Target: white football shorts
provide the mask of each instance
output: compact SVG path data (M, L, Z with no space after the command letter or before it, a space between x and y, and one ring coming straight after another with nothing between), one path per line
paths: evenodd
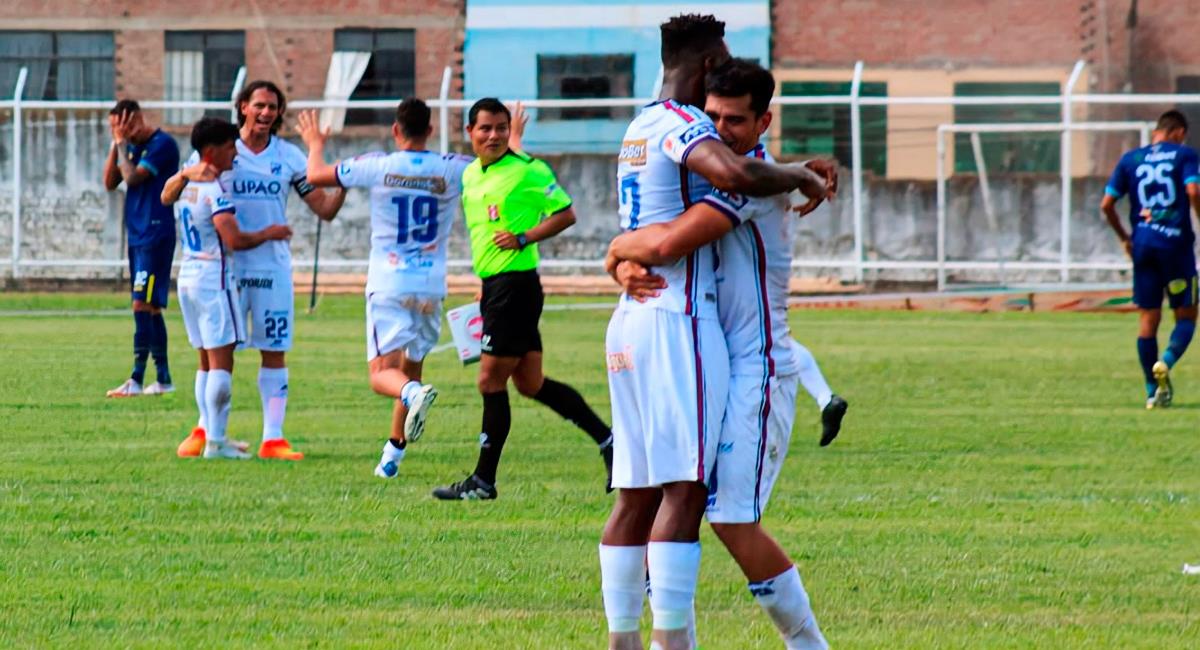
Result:
M244 323L237 307L238 299L236 291L232 289L214 289L186 286L177 288L178 299L189 343L196 349L214 349L244 341L246 333Z
M718 320L697 319L681 313L657 309L618 309L611 318L606 337L606 352L613 421L613 486L619 488L657 487L672 482L704 482L709 477L714 460L726 398L729 367L727 349Z
M367 296L366 311L367 360L371 360L379 356L403 349L409 361L422 361L439 340L441 329L442 297L417 295L393 296L374 293Z
M729 392L712 477L709 483L709 496L706 515L710 523L752 523L760 520L786 457L796 413L795 402L799 384L799 374L767 378L760 376L737 375L730 378Z
M294 294L291 270L282 268L272 270L235 270L241 314L249 316L245 319L250 325L249 337L246 342L249 346L263 351L285 352L292 348L294 317Z

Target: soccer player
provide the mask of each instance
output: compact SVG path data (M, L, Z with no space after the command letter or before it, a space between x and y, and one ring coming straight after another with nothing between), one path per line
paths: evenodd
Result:
M287 240L292 231L286 224L272 224L257 232L244 232L239 228L231 195L219 180L191 183L176 204L184 242L183 260L177 282L180 306L189 341L200 353L195 393L205 443L203 458L250 459L241 444L226 440L226 430L231 404L231 377L234 349L245 333L241 312L236 307L237 293L227 247L237 250L249 249L266 241ZM208 117L200 120L193 127L191 138L192 147L202 160L218 173L231 169L236 153L237 127L222 119Z
M125 397L166 394L174 391L169 369L167 350L168 335L162 311L167 305L175 243L175 225L172 210L157 200L167 176L179 166L179 150L173 138L161 130L147 125L137 101L126 99L116 103L109 113L109 122L113 140L103 170L106 190L115 191L122 181L126 186L124 218L127 235L134 323L134 364L130 379L106 393L108 397ZM156 382L142 389L148 356L153 356L156 368Z
M345 190L317 191L305 179L307 160L299 148L276 135L282 124L287 102L281 90L271 81L258 80L247 84L237 99L239 136L233 169L226 173L241 229L257 232L272 224L287 224L286 204L293 189L320 219L333 220L345 199ZM263 437L257 456L265 459L302 460L303 454L293 448L282 432L288 396L288 372L285 356L293 344L294 302L290 249L287 240L271 240L251 248L234 252L234 258L241 312L249 316L250 332L248 344L260 351L261 361L258 383L263 413ZM171 204L190 180L211 178L213 171L194 154L187 168L171 178L164 188L162 200ZM180 445L179 455L198 455L205 440L194 433Z
M381 478L395 478L408 441L416 441L422 433L426 415L438 394L432 385L422 383L423 360L437 342L441 331L442 304L447 292L446 268L448 239L461 205L462 172L473 159L455 154L440 155L427 150L426 143L432 132L430 109L421 99L409 98L399 104L392 130L397 152L364 154L328 165L324 160L324 147L330 131L319 128L317 113L310 111L299 114L299 131L308 149L307 180L315 186L370 187L371 225L371 248L366 294L366 335L371 387L376 393L395 400L390 435L374 473Z
M611 464L611 432L574 388L544 376L541 338L538 328L544 297L537 269L539 258L536 243L553 237L576 222L571 199L558 184L549 166L509 146L512 117L507 107L494 97L478 100L468 111L468 131L476 158L463 173L463 208L471 246L474 270L482 279L481 313L483 321L478 388L484 400L480 452L475 472L461 481L433 490L434 497L445 500L496 499L496 471L512 423L507 387L510 377L520 394L540 402L583 430L599 445L607 469Z
M719 239L717 281L718 315L729 351L730 385L705 513L716 534L742 569L753 595L775 623L790 650L828 647L817 625L797 567L759 523L789 447L798 385L803 384L823 409L822 445L829 444L839 431L848 403L831 391L809 351L791 338L787 321L787 298L792 256L792 220L786 196L751 199L740 212L742 222ZM771 73L752 61L738 59L707 75L705 110L725 142L737 153L771 161L759 140L772 123L769 103L776 87ZM646 226L619 236L611 245L609 257L659 265L690 252L689 231L704 232L705 226L692 220L700 213L695 208L672 222ZM662 280L639 264L625 260L618 269L628 296L650 298L663 288Z
M687 622L692 610L700 559L699 528L709 493L705 484L712 470L727 393L728 353L717 316L714 242L737 223L747 200L735 191L767 196L800 189L813 200L827 196L826 180L804 165L778 166L734 153L720 139L710 118L694 106L704 101L704 76L730 59L724 40L724 24L711 16L686 15L673 18L661 26L664 79L660 100L642 109L625 132L617 168L621 225L625 231L676 219L694 204L702 230L691 253L656 270L667 282L659 295L642 302L623 296L609 324L605 345L614 423L613 486L621 490L603 534L599 552L610 648L642 648L638 628L648 564L654 628L653 639L663 650L688 648Z
M1195 331L1197 312L1197 274L1193 247L1195 238L1190 216L1191 208L1200 209L1200 175L1197 152L1184 144L1188 129L1187 120L1181 112L1173 110L1161 114L1153 132L1151 145L1126 152L1117 164L1105 189L1101 210L1133 262L1133 300L1139 309L1138 356L1142 367L1147 395L1146 409L1169 407L1173 397L1170 371L1186 351ZM1176 317L1166 352L1159 359L1157 335L1164 293ZM1132 233L1126 232L1116 208L1116 201L1129 194L1129 217Z

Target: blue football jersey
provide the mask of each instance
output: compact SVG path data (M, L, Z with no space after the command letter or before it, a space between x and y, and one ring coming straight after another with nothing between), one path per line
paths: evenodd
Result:
M1161 142L1130 151L1123 155L1113 172L1105 189L1108 195L1118 198L1128 195L1130 203L1130 222L1134 246L1169 247L1191 247L1195 239L1190 217L1190 203L1186 188L1187 184L1200 182L1197 152L1189 147L1168 142Z

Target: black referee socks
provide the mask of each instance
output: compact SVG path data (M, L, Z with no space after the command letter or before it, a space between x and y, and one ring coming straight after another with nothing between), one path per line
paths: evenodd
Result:
M499 392L482 395L484 404L480 440L480 453L474 475L488 484L494 485L500 457L511 427L511 413L508 392L504 390Z
M578 392L568 385L555 381L547 377L539 391L533 398L546 406L584 431L599 445L604 444L611 436L611 429L603 423Z

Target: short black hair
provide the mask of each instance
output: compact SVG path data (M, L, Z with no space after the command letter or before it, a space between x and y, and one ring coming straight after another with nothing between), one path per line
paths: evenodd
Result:
M754 60L741 58L734 58L707 75L705 82L707 94L730 98L750 95L751 99L750 105L757 116L761 116L767 112L776 87L773 75Z
M409 97L403 100L398 106L396 112L396 122L405 136L409 138L418 138L426 136L429 130L431 122L431 110L422 99Z
M495 114L503 113L511 123L511 114L508 109L499 99L492 97L487 97L479 100L474 103L469 110L468 117L468 126L474 126L476 122L478 113L484 111Z
M725 23L716 19L713 15L686 14L673 17L661 25L661 58L664 66L671 67L678 65L689 59L695 60L705 56L722 45L725 32Z
M285 96L278 86L269 80L255 80L246 85L238 95L235 105L239 127L245 123L245 116L241 108L243 104L249 102L254 92L260 89L266 89L276 95L279 104L278 115L271 127L270 134L276 134L283 123L283 119L286 108L286 100Z
M1182 129L1186 132L1189 128L1187 118L1181 111L1175 110L1169 110L1161 115L1158 120L1155 129L1164 132L1169 132L1178 129Z
M216 117L203 117L193 125L191 136L191 146L195 151L200 152L206 147L224 144L238 139L239 135L238 127L224 119Z
M109 112L110 115L120 115L126 113L133 113L141 111L138 101L131 99L120 99Z

